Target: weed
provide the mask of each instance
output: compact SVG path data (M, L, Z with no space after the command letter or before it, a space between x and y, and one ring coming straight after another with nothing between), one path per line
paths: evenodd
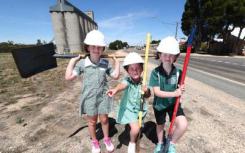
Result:
M24 119L23 118L18 116L16 119L16 123L19 124L23 123L24 121Z

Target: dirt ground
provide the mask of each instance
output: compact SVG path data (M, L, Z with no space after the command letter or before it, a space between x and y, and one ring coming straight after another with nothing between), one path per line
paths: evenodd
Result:
M36 75L28 79L20 79L16 71L17 71L13 63L11 55L0 55L0 78L1 82L0 97L0 153L17 153L21 152L28 153L90 153L90 141L86 122L79 116L78 107L81 83L79 79L71 82L64 81L64 77L65 67L68 61L59 61L59 67L55 69ZM200 82L187 77L186 80L186 91L183 97L182 105L189 123L188 130L177 145L177 153L242 153L245 149L245 103L241 100ZM152 108L152 96L149 100L149 110L146 118L140 143L141 153L152 153L156 142L155 123ZM129 130L128 126L116 124L115 119L115 111L110 114L110 135L116 148L115 153L122 153L127 152L127 147L129 139ZM101 143L103 138L100 125L98 124L97 135ZM115 109L119 101L120 93L115 99L114 103ZM114 86L119 82L111 80L109 85ZM157 65L149 64L149 72ZM102 153L106 152L102 142ZM121 79L124 74L124 70L122 70Z

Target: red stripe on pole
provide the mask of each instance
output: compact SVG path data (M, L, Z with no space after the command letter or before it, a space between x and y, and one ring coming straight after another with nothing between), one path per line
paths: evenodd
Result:
M189 45L187 48L187 50L184 62L182 73L181 78L180 85L184 84L185 79L188 65L189 63L190 55L192 47L192 45ZM173 114L172 115L172 120L169 128L168 135L172 135L174 122L175 122L177 112L179 105L180 100L180 96L176 98L176 100Z

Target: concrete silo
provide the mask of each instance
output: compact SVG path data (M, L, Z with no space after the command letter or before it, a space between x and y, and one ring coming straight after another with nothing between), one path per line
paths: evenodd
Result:
M93 21L93 12L89 10L89 16L84 13L71 4L65 0L57 0L57 4L54 6L50 7L50 11L51 15L55 38L55 40L57 48L57 52L59 53L70 52L72 53L77 52L81 52L82 50L83 43L82 43L85 37L88 32L94 29L97 29L97 23Z
M57 25L55 26L53 26L55 33L55 41L57 49L58 54L59 53L63 53L68 47L68 45L66 39L66 29L64 21L64 14L61 12L53 12L51 13L52 23L53 25Z
M79 18L77 14L73 12L66 12L64 16L65 18L66 30L68 45L71 53L77 52L81 52L82 50L82 44L81 46L82 41L81 38Z

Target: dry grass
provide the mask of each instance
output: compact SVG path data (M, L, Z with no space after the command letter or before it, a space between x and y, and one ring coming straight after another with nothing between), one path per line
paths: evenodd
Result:
M4 53L0 54L0 86L1 84L0 93L0 99L1 99L0 103L7 105L11 104L16 103L19 98L26 97L30 97L36 96L42 98L44 97L49 98L56 94L61 92L64 91L67 84L64 79L65 68L67 64L68 60L58 60L58 67L38 74L29 78L25 79L21 78L19 74L13 59L12 55L9 53Z

